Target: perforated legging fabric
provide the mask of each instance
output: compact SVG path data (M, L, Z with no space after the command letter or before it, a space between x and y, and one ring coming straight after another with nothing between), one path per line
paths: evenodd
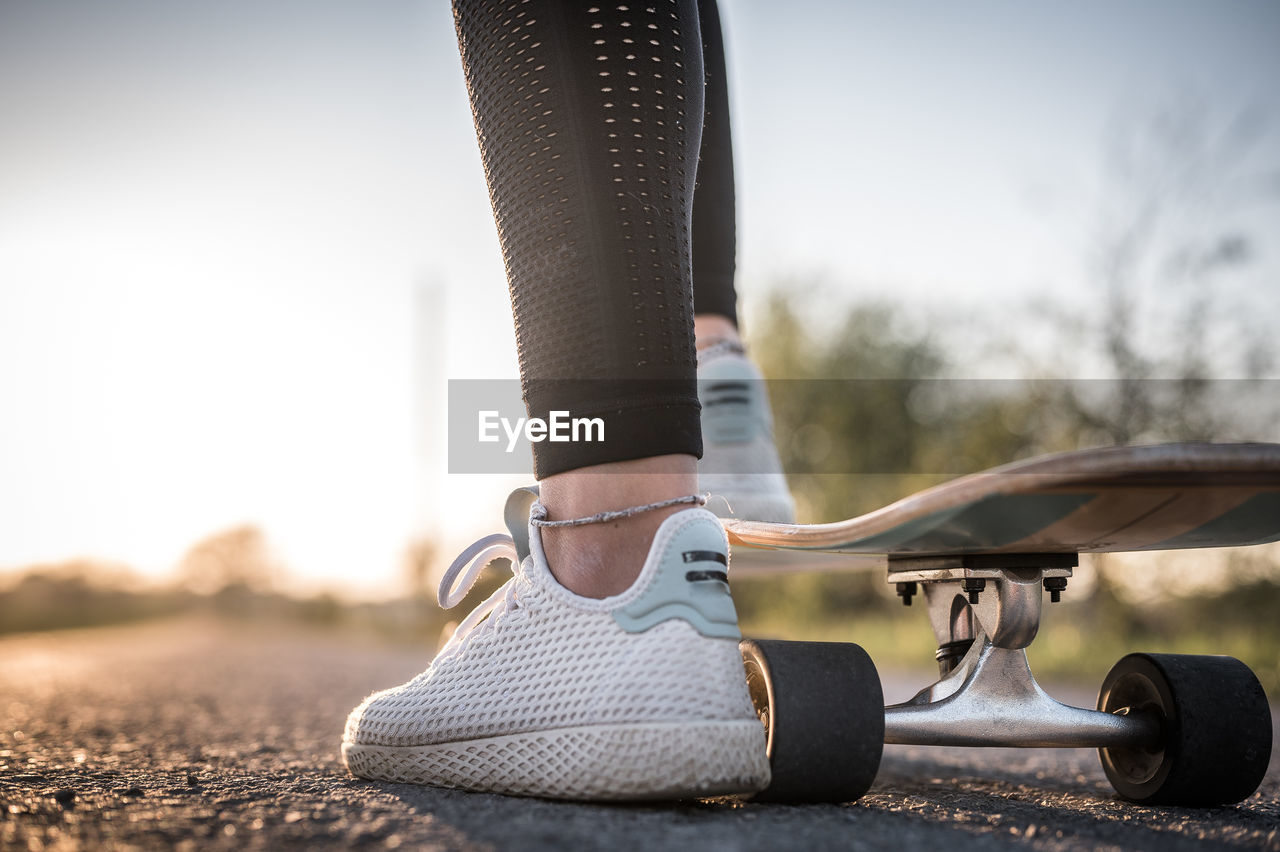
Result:
M735 285L736 237L734 166L731 139L728 84L723 32L717 3L713 0L704 0L698 3L705 75L705 103L703 131L692 215L692 261L695 314L721 314L737 324L737 297Z
M704 98L703 36L716 42L711 80L723 88L724 69L717 10L704 7L709 32L702 34L695 0L658 0L603 4L548 0L453 0L455 21L481 152L508 275L525 401L531 418L557 411L605 420L604 442L535 443L535 474L539 477L590 465L671 453L702 455L692 327L695 265L707 271L707 304L732 317L733 233L732 163L728 140L727 95ZM701 174L718 197L694 203L700 147L706 164ZM704 107L710 103L717 150L703 147ZM692 244L694 229L708 248ZM712 299L711 289L729 289Z

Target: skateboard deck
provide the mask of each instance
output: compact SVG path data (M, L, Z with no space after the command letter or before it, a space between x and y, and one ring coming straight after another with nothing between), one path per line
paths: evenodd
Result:
M804 525L725 520L731 542L739 547L877 556L881 559L808 561L806 569L843 569L865 562L882 564L889 557L994 554L1112 552L1252 545L1280 540L1280 444L1177 443L1160 445L1090 449L1038 457L951 480L859 517L833 523Z

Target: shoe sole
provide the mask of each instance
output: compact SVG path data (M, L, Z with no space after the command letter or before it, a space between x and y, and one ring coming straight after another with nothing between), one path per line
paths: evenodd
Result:
M368 779L460 788L467 790L574 800L619 800L676 799L757 792L767 786L770 779L764 729L755 718L745 720L582 726L429 745L398 747L343 743L342 756L352 774Z

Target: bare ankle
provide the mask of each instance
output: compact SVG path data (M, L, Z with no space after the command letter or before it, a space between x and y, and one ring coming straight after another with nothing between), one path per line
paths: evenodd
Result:
M607 522L580 526L542 528L542 543L550 569L558 582L577 594L596 599L618 594L631 587L643 567L654 535L664 519L688 506L677 505ZM589 516L604 511L614 511L696 493L697 486L696 461L692 456L670 455L588 467L552 476L542 480L540 501L547 510L547 519L554 521Z
M740 344L741 340L737 326L726 316L718 314L699 314L694 317L695 333L695 346L698 351L716 343L726 341Z

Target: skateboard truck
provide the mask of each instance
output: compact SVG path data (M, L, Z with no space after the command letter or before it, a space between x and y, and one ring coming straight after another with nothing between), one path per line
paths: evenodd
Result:
M1122 747L1140 748L1160 741L1159 717L1136 710L1125 714L1083 709L1059 703L1042 690L1031 673L1025 651L1038 633L1044 589L1056 600L1077 562L1076 554L970 555L935 557L897 557L890 560L888 580L901 590L905 584L921 588L939 648L940 679L908 701L885 708L885 743L967 746Z

